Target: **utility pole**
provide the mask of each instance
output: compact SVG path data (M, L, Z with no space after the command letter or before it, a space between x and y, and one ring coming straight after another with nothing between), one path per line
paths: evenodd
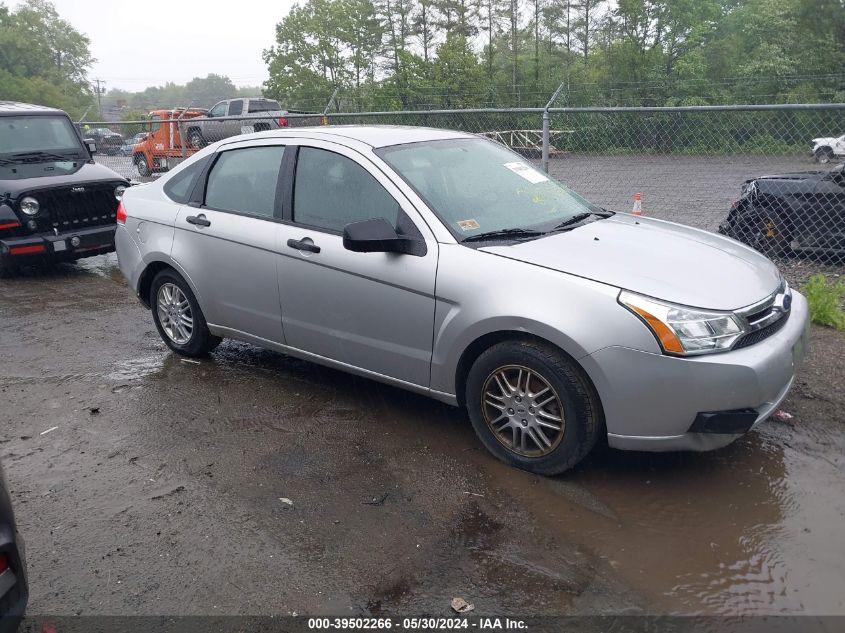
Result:
M96 89L97 100L98 106L99 118L103 118L101 98L104 88L101 88L101 82L104 86L105 81L98 79L94 79L96 86L95 91Z

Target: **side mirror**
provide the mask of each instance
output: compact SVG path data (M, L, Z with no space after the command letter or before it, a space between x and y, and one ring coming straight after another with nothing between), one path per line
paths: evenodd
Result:
M85 143L90 154L93 155L97 153L96 144L92 139L85 139Z
M346 249L355 252L389 252L420 256L425 255L427 251L425 241L398 235L393 226L385 218L375 218L349 224L344 227L343 236L343 244Z

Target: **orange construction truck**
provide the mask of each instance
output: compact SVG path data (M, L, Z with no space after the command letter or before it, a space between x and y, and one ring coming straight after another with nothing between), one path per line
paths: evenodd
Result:
M140 176L147 177L154 173L167 171L186 157L194 153L200 149L187 144L183 150L178 120L182 120L204 116L208 111L200 108L177 108L165 110L156 110L149 113L150 120L147 126L148 135L133 147L133 162Z

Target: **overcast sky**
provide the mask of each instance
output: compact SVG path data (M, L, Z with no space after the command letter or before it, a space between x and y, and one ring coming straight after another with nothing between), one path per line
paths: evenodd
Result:
M289 10L295 0L243 0L236 2L153 0L51 0L62 17L90 38L92 55L97 59L88 76L105 80L107 89L116 88L138 91L150 85L161 85L168 81L184 83L195 77L215 73L229 76L236 85L260 85L266 78L266 67L261 57L262 50L274 44L275 26ZM21 0L6 0L7 5L16 6Z

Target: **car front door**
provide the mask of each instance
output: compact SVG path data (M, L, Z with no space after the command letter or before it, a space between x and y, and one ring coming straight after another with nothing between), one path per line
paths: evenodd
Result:
M285 199L285 223L280 230L279 284L286 344L323 358L427 388L429 384L435 304L434 296L438 246L432 234L402 193L369 159L351 149L328 142L302 141L290 166L296 177ZM402 234L422 241L421 255L374 252L362 253L345 250L341 233L347 224L374 218L385 218Z
M277 193L285 145L269 144L236 144L219 152L211 163L206 176L196 187L191 202L179 210L171 255L188 275L198 294L198 299L209 324L225 330L226 334L239 338L255 337L257 343L268 341L280 344L284 342L276 267L277 251Z
M227 116L228 103L224 101L216 104L210 109L205 118L210 120L202 121L202 133L204 138L207 143L212 143L226 137L224 126L227 122L219 118Z
M241 118L229 119L225 121L225 132L226 136L233 136L245 133L250 133L254 130L248 129L244 129L246 122ZM229 102L227 117L242 117L244 113L244 99L237 99Z

